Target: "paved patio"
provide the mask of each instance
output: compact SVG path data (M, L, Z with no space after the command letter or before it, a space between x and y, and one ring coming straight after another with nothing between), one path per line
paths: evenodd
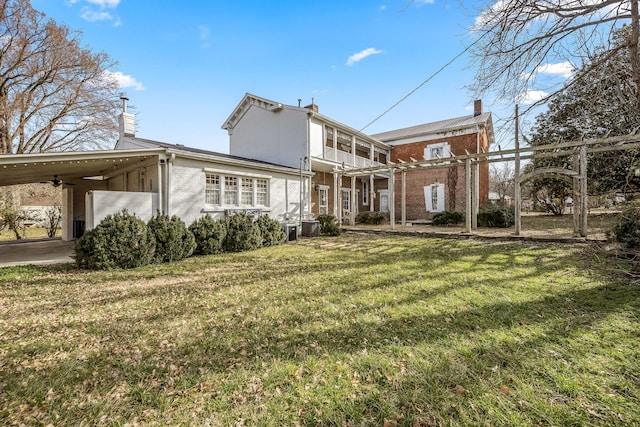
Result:
M58 239L45 239L47 240L29 241L14 241L0 242L0 267L20 265L41 265L67 263L74 262L72 257L74 241L69 242Z

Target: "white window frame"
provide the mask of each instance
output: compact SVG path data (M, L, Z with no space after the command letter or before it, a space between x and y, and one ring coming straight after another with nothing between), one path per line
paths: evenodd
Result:
M221 182L221 178L220 174L207 172L205 174L205 205L220 205L221 199L221 189L222 187ZM208 194L211 194L212 200L213 198L213 203L211 203L207 200L209 199ZM217 180L217 183L209 182L211 176L213 182L214 176ZM216 194L218 203L215 204Z
M441 212L445 210L445 183L433 183L435 184L428 185L424 187L425 207L426 211L434 213ZM434 207L434 195L435 197L435 202L436 202Z
M450 146L448 142L441 142L443 143L429 144L424 148L424 158L428 160L436 159L438 156L432 156L432 149L438 149L442 152L441 158L447 158L451 157L451 151Z
M368 206L369 204L369 182L363 179L362 184L362 205L364 206Z
M380 205L379 208L380 212L389 212L389 190L387 189L381 189L383 190L378 190L379 195L378 197ZM387 204L386 208L383 209L383 205L381 201L386 200L386 204Z
M341 207L343 212L347 213L351 213L351 189L343 188L341 188Z
M250 175L227 173L212 169L204 169L205 175L205 189L204 200L205 208L214 208L219 209L245 207L246 208L268 208L270 205L270 177L261 175ZM227 179L235 179L237 184L236 189L236 203L227 203L227 190L226 185ZM243 203L243 192L247 189L246 182L250 182L252 204ZM210 203L207 199L207 192L212 191L218 192L217 197L218 203ZM208 183L209 177L218 177L217 188L213 187L215 184ZM266 203L260 203L263 199Z
M325 185L318 185L318 210L319 214L329 214L328 208L329 186ZM324 201L323 198L323 193L324 195Z

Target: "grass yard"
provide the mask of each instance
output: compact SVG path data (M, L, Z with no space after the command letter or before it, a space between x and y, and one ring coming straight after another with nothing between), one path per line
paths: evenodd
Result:
M269 426L308 425L356 426L523 425L583 426L640 425L640 287L614 271L614 261L593 256L589 248L485 241L346 235L336 238L305 239L296 243L239 254L195 258L128 271L96 272L78 271L69 266L0 268L0 425L132 425Z

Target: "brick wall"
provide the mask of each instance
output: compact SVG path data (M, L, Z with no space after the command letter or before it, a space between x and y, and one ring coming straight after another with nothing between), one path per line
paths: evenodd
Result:
M464 163L454 169L450 168L409 169L406 175L406 201L407 219L429 219L433 216L426 211L426 206L424 196L424 186L438 182L445 185L445 210L451 209L451 198L450 187L455 183L455 210L464 211L466 200L466 180ZM417 160L423 160L424 150L428 145L446 142L450 145L451 152L455 155L465 155L467 150L471 154L477 151L477 134L473 134L454 136L426 141L397 145L392 147L391 156L391 161L398 164L400 160L408 162L413 158ZM486 163L480 165L480 177L479 181L480 205L488 204L489 182L489 167ZM395 177L395 201L396 217L400 219L401 211L401 191L402 187L401 174L397 173ZM488 137L484 129L480 136L480 146L488 152Z

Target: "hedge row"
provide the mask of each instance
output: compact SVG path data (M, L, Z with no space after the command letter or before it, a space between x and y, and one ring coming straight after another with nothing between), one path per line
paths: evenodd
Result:
M124 210L113 215L109 215L93 229L86 232L76 243L74 248L76 262L79 267L90 269L133 268L153 263L171 262L186 258L194 254L214 254L224 252L237 252L255 249L265 246L273 246L284 242L286 236L279 222L265 215L255 219L251 216L239 213L217 220L208 215L202 217L187 227L183 221L176 216L169 217L164 214L159 214L147 223Z

